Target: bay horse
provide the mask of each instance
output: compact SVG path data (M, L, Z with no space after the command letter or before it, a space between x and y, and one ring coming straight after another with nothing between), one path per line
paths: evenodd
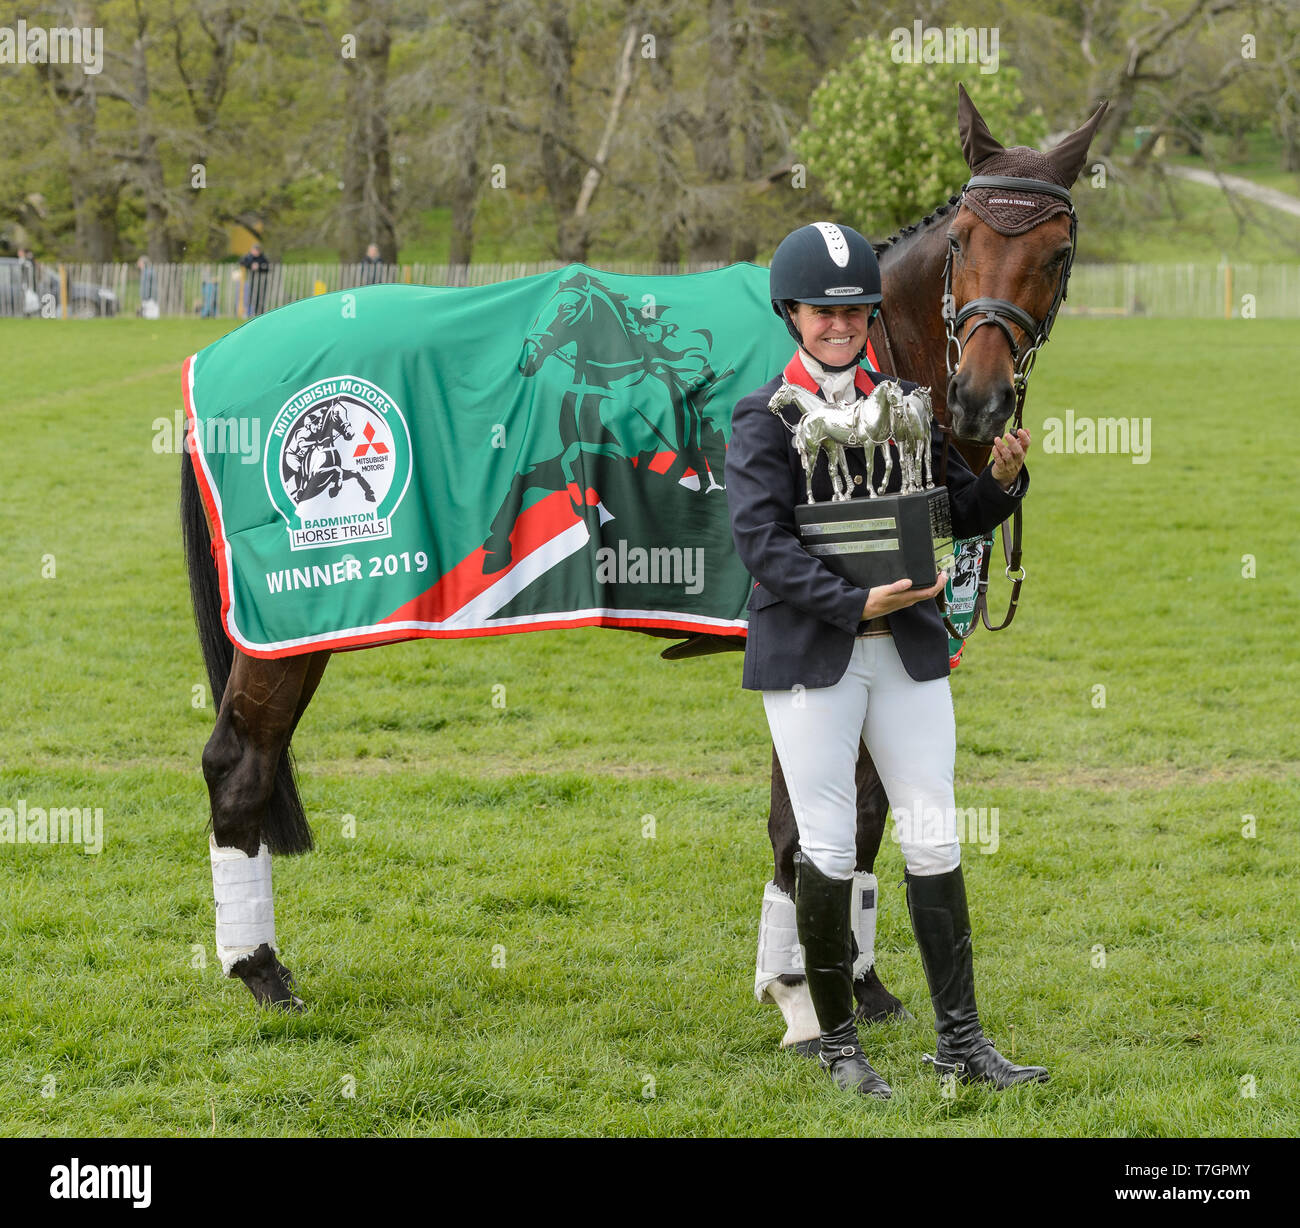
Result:
M1025 384L1064 298L1075 247L1077 221L1069 189L1082 170L1093 135L1108 105L1103 101L1087 121L1045 153L1025 147L1006 148L993 136L963 87L959 85L958 124L964 158L973 175L964 188L919 221L874 245L882 275L883 307L868 328L872 346L882 360L883 372L929 387L936 423L976 474L986 466L993 441L1023 404ZM764 969L765 929L773 906L787 932L793 932L794 857L799 848L797 827L779 759L772 748L769 823L775 873L764 894L755 995L778 1003L788 1027L781 1046L815 1053L819 1028L799 962L773 976L771 955ZM856 771L857 802L855 919L869 913L869 923L855 926L854 989L858 1022L873 1023L911 1015L879 979L872 948L877 900L876 862L890 804L866 747L862 746Z
M872 326L873 343L887 370L933 388L936 417L963 440L956 445L973 467L982 468L997 430L1012 412L1014 367L1036 320L1051 319L1068 273L1067 224L1057 216L1009 244L961 203L961 194L878 247L888 312ZM244 892L228 912L227 931L258 933L264 904L269 913L269 859L264 855L308 852L314 842L297 789L290 747L292 735L320 683L330 651L261 660L236 650L222 627L220 590L212 555L212 534L189 455L182 454L180 513L190 589L202 653L213 695L221 697L215 726L201 756L209 797L214 881L239 883ZM225 974L241 979L260 1005L299 1008L292 974L277 958L272 931L266 939L218 950ZM871 873L881 840L888 806L882 785L864 749L858 763L858 869ZM777 889L792 896L797 833L785 783L773 750L770 823ZM884 988L872 963L854 981L860 1019L873 1020L906 1013L898 1000ZM1055 178L1072 183L1083 163L1100 111L1047 155ZM969 166L1002 151L962 90L959 114L964 149ZM952 350L948 325L964 323L962 312L974 302L1002 304L1021 319L989 312L958 340L958 362L950 371L944 357ZM773 985L787 992L779 1001L788 1020L814 1019L802 976L782 974ZM936 289L950 272L952 298L967 305L945 317ZM266 861L265 885L252 865ZM1011 329L1022 332L1018 346Z

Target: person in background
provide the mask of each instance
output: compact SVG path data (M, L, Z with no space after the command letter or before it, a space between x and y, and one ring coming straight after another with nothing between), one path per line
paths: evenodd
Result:
M158 319L159 311L155 289L155 271L149 257L142 253L137 260L140 281L139 286L140 305L137 314L148 319Z
M383 263L378 246L373 242L368 245L365 256L362 261L361 280L361 285L369 285L376 284L380 279L380 272Z
M218 313L218 304L219 284L215 273L211 265L205 264L202 269L201 278L201 299L200 314L201 318L215 318Z
M240 265L246 270L244 296L246 315L250 317L261 314L265 309L270 263L259 243L254 243L248 252L240 260Z

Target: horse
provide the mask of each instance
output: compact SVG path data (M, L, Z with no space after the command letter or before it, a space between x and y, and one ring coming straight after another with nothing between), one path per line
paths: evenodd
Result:
M929 388L919 388L903 396L897 396L891 403L891 418L892 436L899 450L904 489L915 490L933 488L931 441L932 402Z
M972 173L982 164L1010 163L1008 175L979 174L919 221L874 244L882 275L883 307L869 324L868 335L886 373L930 388L938 427L976 473L986 467L993 441L1020 406L1038 351L1045 343L1065 293L1076 244L1077 220L1067 186L1076 180L1108 103L1102 102L1087 121L1045 153L1021 147L1005 148L991 133L963 87L959 86L958 125L964 159ZM780 1046L814 1053L819 1030L803 973L795 965L775 976L765 970L763 925L772 909L793 930L794 858L799 849L796 822L777 753L772 747L768 830L773 856L773 878L764 891L755 984L756 997L777 1003L788 1025ZM877 896L875 866L890 804L866 748L861 746L856 774L857 816L854 909L872 913L853 971L857 1021L868 1024L912 1016L881 982L871 949ZM1060 201L1056 212L1026 229L1012 225L999 230L976 214L973 203L987 213L986 201L966 199L971 190L1016 201L1028 195L1028 205Z
M816 455L824 449L828 455L834 502L851 499L852 477L844 450L845 446L864 446L868 449L867 470L873 472L875 450L888 443L892 422L901 398L892 384L882 383L868 395L843 405L829 406L812 392L785 382L770 399L768 409L776 413L790 403L798 404L802 417L792 429L795 445L800 455L807 481L808 503L813 503L811 475ZM892 454L885 448L885 473L883 481L887 487L892 471ZM877 492L868 482L868 496L875 497Z
M945 316L938 298L919 298L915 290L948 280L954 300L1004 303L1032 323L1057 305L1045 268L1068 274L1065 223L1055 217L1009 244L962 206L959 193L920 222L877 246L888 309L872 324L873 344L893 373L947 392L936 411L961 439L956 445L974 467L984 467L995 431L1011 412L1013 359L982 324L994 322L1015 351L1012 328L988 314L959 339L958 363L950 372L944 358L952 351L950 326L961 327L963 316ZM212 556L212 530L189 455L182 454L180 515L192 604L212 695L221 697L213 731L202 751L202 769L208 789L214 878L245 881L249 895L231 915L256 915L269 900L269 859L264 887L247 876L245 861L309 851L314 843L294 777L290 740L321 682L331 652L326 650L264 660L236 650L222 628L222 597ZM301 1009L290 970L278 960L272 937L221 956L224 973L243 982L259 1005ZM639 376L675 381L686 420L680 443L690 452L692 398L708 394L702 371L665 344L667 329L646 336ZM797 833L785 784L774 749L769 824L776 887L792 896ZM888 799L864 750L858 764L858 868L871 872L883 833ZM870 964L854 978L859 1017L867 1020L907 1014ZM1069 183L1077 175L1100 112L1052 151ZM774 984L784 1013L816 1023L801 974L782 974ZM560 353L565 333L557 317L538 333L521 361L531 364ZM596 382L593 406L574 396L572 418L596 412L615 380L602 380L599 355L574 358ZM972 148L998 146L971 105L960 126L969 164ZM703 448L692 462L701 479L720 468ZM566 322L585 309L582 286L573 286ZM639 332L624 310L616 321L624 337ZM960 249L962 258L950 262L950 244ZM592 313L608 311L589 297ZM1044 337L1025 350L1031 357ZM631 367L619 375L639 378Z

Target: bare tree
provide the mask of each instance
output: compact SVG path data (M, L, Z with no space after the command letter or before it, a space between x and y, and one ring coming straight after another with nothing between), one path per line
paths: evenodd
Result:
M382 261L396 263L397 244L393 199L387 101L387 81L392 39L393 0L350 0L351 30L355 40L355 58L344 57L347 74L346 107L348 122L343 155L342 196L338 220L340 258L346 261L358 260L369 242L377 243Z

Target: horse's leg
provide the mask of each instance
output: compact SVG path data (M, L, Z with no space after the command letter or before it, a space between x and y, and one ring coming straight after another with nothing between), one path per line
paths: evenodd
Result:
M483 565L484 575L505 569L512 561L510 534L522 509L525 494L537 486L548 492L564 490L568 480L560 455L537 463L525 472L516 474L512 480L511 487L491 523L489 536L483 546L486 555Z
M841 482L845 501L851 497L853 481L853 476L847 460L846 449L840 444L837 448L837 459L841 475Z
M754 990L759 1001L772 1000L780 1007L788 1028L781 1044L804 1053L816 1053L820 1030L806 984L794 913L794 856L799 847L797 826L778 756L773 748L768 831L774 858L773 880L765 888L762 907ZM856 772L857 800L857 862L851 911L851 926L857 951L854 964L854 993L858 1003L855 1014L860 1023L878 1022L892 1017L911 1018L904 1006L882 985L875 966L874 941L878 889L873 865L883 836L888 806L886 794L866 748L861 746Z
M372 502L376 502L376 497L372 488L361 473L358 471L340 468L340 472L343 480L351 479L357 481L363 489L367 501Z
M671 388L670 397L673 406L674 426L677 438L676 456L664 476L679 482L686 474L687 469L693 469L699 478L701 494L710 489L721 488L713 481L704 455L698 443L698 415L693 413L689 398L678 388Z
M236 651L215 726L203 753L203 768L209 791L213 831L212 851L214 886L218 904L217 947L225 974L241 978L260 1004L297 1008L303 1004L291 994L292 976L275 956L268 852L263 844L263 821L275 787L278 765L298 720L321 676L328 652L271 660L256 659Z
M768 830L774 856L774 879L765 886L762 903L754 988L758 1001L771 1000L778 1005L788 1027L780 1045L806 1053L815 1053L819 1045L820 1028L809 993L796 926L794 899L794 855L798 848L798 834L790 798L778 757L773 747Z
M912 1018L899 1000L885 989L877 974L874 948L878 897L878 881L874 872L874 864L883 836L889 804L885 790L865 745L860 744L856 773L857 806L856 863L851 914L857 954L853 967L855 996L858 1003L854 1016L861 1022L870 1023L883 1021L892 1017Z

